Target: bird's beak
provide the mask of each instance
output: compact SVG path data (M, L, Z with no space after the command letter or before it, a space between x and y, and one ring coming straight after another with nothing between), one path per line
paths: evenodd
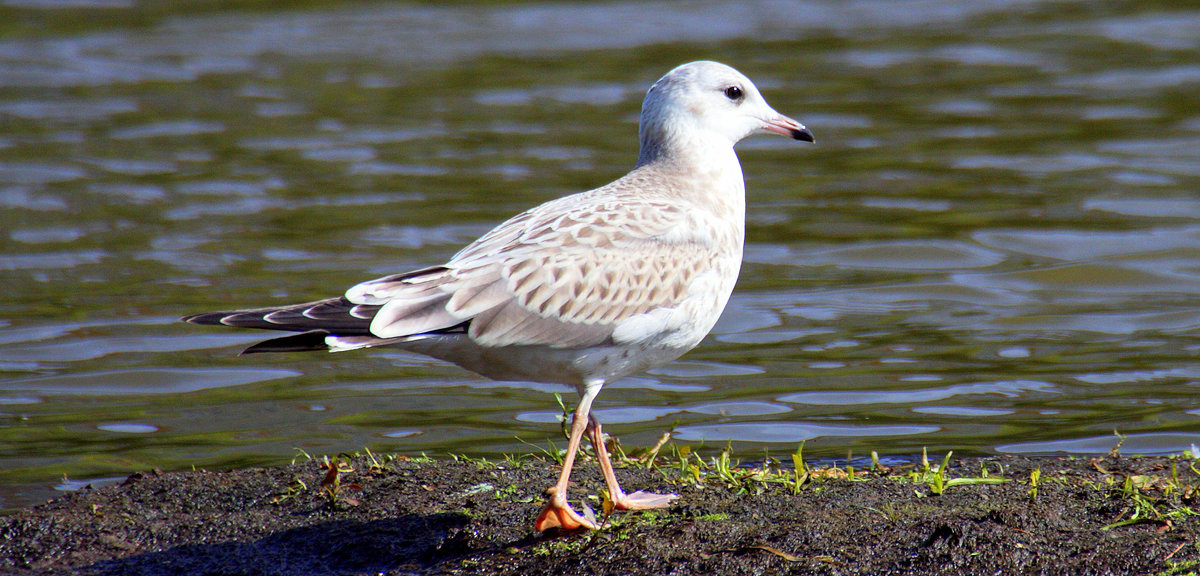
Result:
M797 140L809 142L815 142L814 136L810 130L802 124L795 120L786 116L777 115L766 121L762 129L774 133L789 137Z

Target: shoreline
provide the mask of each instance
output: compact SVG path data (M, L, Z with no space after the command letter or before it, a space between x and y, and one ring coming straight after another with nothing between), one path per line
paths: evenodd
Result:
M553 482L558 465L533 455L496 460L387 457L367 452L343 460L318 458L277 467L222 471L138 472L116 485L75 492L0 519L0 572L15 574L413 574L992 574L999 573L1184 575L1200 572L1200 463L1185 457L1126 457L1116 453L1099 458L1006 456L935 459L901 466L837 467L741 467L721 456L704 460L684 452L645 467L628 458L617 471L627 488L679 493L678 503L661 510L614 513L597 532L534 534L531 523L543 503L541 491ZM602 483L594 460L585 459L569 497L576 506L584 499L600 515Z

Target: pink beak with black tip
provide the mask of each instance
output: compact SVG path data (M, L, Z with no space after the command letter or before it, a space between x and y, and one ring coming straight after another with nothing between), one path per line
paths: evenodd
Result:
M807 127L795 120L786 116L781 115L777 115L766 122L762 128L764 130L792 138L796 140L805 141L810 143L815 142L813 134Z

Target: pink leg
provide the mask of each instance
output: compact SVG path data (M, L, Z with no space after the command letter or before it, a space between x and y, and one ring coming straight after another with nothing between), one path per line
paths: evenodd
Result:
M600 385L586 387L579 404L573 416L568 447L564 459L561 473L557 483L546 490L549 500L535 521L535 530L542 531L555 527L565 530L573 530L581 528L597 529L595 522L582 516L571 508L567 500L567 491L569 480L575 457L585 430L588 426L591 402L600 390Z
M594 416L589 416L588 428L609 492L609 499L615 509L622 510L648 509L665 507L670 505L672 501L679 497L675 494L658 494L639 491L628 495L623 492L616 478L615 472L603 440L603 436L600 423Z

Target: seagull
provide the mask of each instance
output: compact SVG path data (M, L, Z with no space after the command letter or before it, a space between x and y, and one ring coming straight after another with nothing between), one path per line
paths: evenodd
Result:
M336 352L389 345L446 361L491 379L561 383L575 386L580 396L570 427L569 441L557 482L546 491L547 502L534 523L536 531L599 529L593 517L579 514L568 504L567 491L573 463L585 433L593 444L613 509L630 510L668 507L678 495L622 491L605 447L601 424L591 412L591 404L606 383L672 361L699 344L715 325L731 295L741 267L745 229L745 185L734 145L752 133L767 132L814 143L813 133L801 123L772 109L751 80L733 68L710 60L679 65L652 85L644 98L639 125L640 152L633 170L607 185L548 202L510 218L458 252L444 264L374 279L351 287L343 296L300 304L196 314L181 318L186 322L295 332L252 345L242 353L326 350Z

